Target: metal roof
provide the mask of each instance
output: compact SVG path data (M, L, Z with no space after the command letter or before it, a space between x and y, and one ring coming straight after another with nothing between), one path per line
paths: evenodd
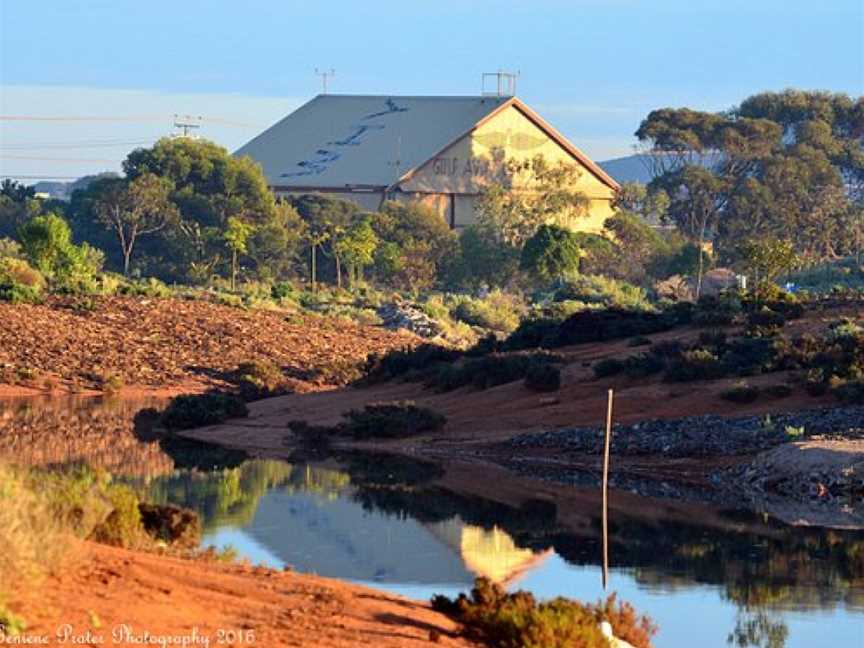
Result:
M353 187L386 187L411 170L422 164L504 104L513 101L511 97L481 96L374 96L329 94L317 96L240 148L235 155L248 155L260 163L271 186L336 188Z

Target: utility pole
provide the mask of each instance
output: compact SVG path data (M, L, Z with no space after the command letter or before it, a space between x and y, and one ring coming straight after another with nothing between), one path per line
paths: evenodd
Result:
M322 94L328 94L328 87L329 79L335 76L335 70L331 68L330 70L320 71L316 66L315 71L315 75L320 76L322 80Z
M175 134L178 137L190 137L190 132L201 127L201 120L204 119L200 116L195 117L191 115L182 115L174 114L174 128L183 132Z

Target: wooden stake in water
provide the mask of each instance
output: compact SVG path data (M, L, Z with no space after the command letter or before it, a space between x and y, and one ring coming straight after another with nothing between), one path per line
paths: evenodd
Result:
M604 590L607 588L609 563L608 556L608 479L610 456L610 451L612 428L612 418L614 393L612 389L608 389L608 393L605 435L603 468L602 481L602 524L603 560L602 583Z

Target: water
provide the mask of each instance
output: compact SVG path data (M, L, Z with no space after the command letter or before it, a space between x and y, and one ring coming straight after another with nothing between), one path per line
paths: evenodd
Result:
M561 595L591 601L601 597L599 499L590 489L556 489L515 475L486 496L473 494L447 469L432 463L377 455L343 454L315 462L248 459L237 453L211 453L194 446L147 442L146 426L134 423L134 414L143 404L87 401L0 405L0 452L34 464L59 463L63 457L100 464L123 476L153 501L177 503L198 510L204 524L206 545L232 546L252 562L345 579L416 598L463 592L481 575L545 598ZM610 589L658 622L657 648L724 647L730 634L741 634L738 645L800 648L831 645L864 646L864 531L789 526L764 515L643 498L612 492ZM22 443L31 448L22 456Z

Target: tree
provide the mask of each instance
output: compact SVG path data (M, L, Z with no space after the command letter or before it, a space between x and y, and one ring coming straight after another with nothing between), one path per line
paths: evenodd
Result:
M503 162L503 182L492 184L483 190L475 205L479 226L490 232L501 243L519 249L544 224L556 224L560 226L570 226L578 219L587 215L588 198L575 188L582 173L577 165L562 163L550 164L541 155L528 160L509 159Z
M455 257L457 248L457 237L440 215L432 209L421 204L386 201L378 212L369 214L370 224L381 243L376 251L374 269L379 280L400 286L407 283L415 288L421 285L431 286L437 278L445 276L447 269L447 263Z
M127 176L132 181L143 175L151 174L170 182L173 188L170 199L180 213L173 225L162 232L166 245L148 251L160 256L163 263L175 265L180 278L200 281L225 268L230 272L232 267L225 259L225 234L230 218L238 218L256 227L271 225L278 217L275 200L260 166L248 157L234 157L225 149L211 142L181 138L167 138L159 141L153 147L137 149L128 155L122 166Z
M132 254L136 244L140 238L160 231L178 218L178 211L169 198L171 189L170 182L149 173L145 173L130 181L122 179L110 179L99 183L96 188L96 194L94 207L97 218L104 226L112 230L117 238L123 258L123 274L128 276Z
M315 194L308 194L293 199L292 204L306 224L306 236L310 246L310 262L311 280L314 291L316 285L318 264L317 260L319 248L324 254L334 260L333 270L337 284L341 289L342 275L342 257L336 243L358 216L360 212L359 207L353 202L337 199Z
M757 297L761 298L769 285L783 274L791 272L799 262L792 242L788 240L766 239L756 240L752 239L743 242L740 246L740 256L743 260L742 265L749 275L752 281L752 291Z
M535 234L525 244L522 250L520 268L531 273L544 280L556 278L568 271L577 270L581 253L574 233L569 230L553 225L541 225Z
M374 262L374 254L379 242L378 238L371 225L368 217L354 223L335 241L334 248L337 254L344 259L348 269L349 284L352 286L362 278L363 269Z
M73 290L82 289L101 269L104 258L101 252L85 243L79 246L73 244L69 225L63 218L54 214L48 214L34 217L22 226L19 235L23 249L29 260L42 274L58 285L65 286Z
M704 113L687 109L663 109L650 112L636 133L656 164L651 190L664 189L673 203L668 214L697 245L703 229L726 261L734 261L743 239L788 238L801 258L812 264L858 248L858 215L864 193L864 100L838 94L789 90L778 93L764 93L747 98L737 107L723 113Z
M225 242L231 253L232 260L231 265L231 289L236 290L236 280L238 269L238 255L247 253L248 247L248 241L251 235L254 231L254 227L237 217L228 217L227 226L223 235Z

